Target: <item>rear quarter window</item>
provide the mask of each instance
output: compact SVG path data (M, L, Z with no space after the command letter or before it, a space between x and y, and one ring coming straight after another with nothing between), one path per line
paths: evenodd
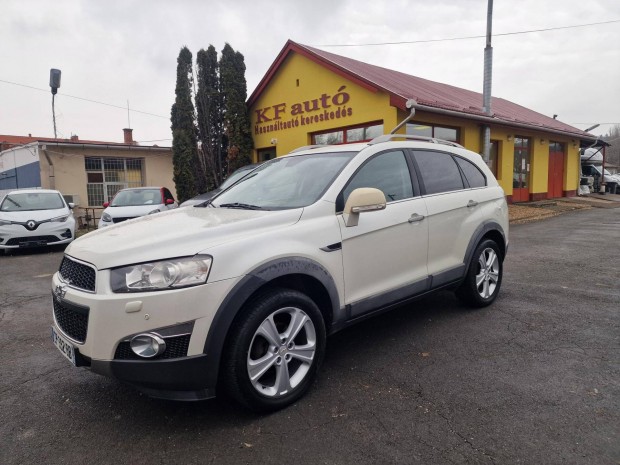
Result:
M463 172L464 175L471 188L484 187L487 185L486 178L477 166L471 162L463 158L458 157L454 157L457 163Z

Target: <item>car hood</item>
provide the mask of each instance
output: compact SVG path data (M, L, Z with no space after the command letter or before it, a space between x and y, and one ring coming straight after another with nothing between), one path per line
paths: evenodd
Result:
M17 212L1 211L0 214L0 218L4 220L19 222L24 223L30 220L33 220L38 222L61 216L68 215L69 211L65 208L61 208L59 209L43 210L21 211Z
M108 207L103 211L114 218L131 217L136 217L146 215L152 211L157 209L161 210L163 209L162 204L152 204L148 205L126 206L112 207Z
M69 256L94 264L99 269L103 269L130 264L182 256L192 256L220 244L259 234L265 230L274 229L293 224L299 220L303 209L267 211L215 208L188 207L142 217L91 232L72 242L65 252Z

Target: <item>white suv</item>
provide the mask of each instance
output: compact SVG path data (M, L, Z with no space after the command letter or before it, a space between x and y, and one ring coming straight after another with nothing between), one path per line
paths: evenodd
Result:
M204 204L144 217L87 234L68 246L59 271L53 277L54 323L51 334L56 345L73 364L126 382L155 397L183 400L212 398L218 386L251 409L264 411L281 408L299 399L312 383L324 355L327 336L351 324L438 289L454 289L458 297L471 306L487 306L496 299L502 280L502 263L508 247L508 211L503 191L479 155L450 142L400 136L382 136L368 143L305 148L264 163L239 182Z

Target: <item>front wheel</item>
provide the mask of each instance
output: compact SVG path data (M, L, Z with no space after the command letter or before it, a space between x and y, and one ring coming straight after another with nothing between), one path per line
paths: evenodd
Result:
M261 295L252 302L238 318L227 344L227 349L223 368L226 386L235 399L255 411L270 411L279 409L289 405L301 397L307 390L315 377L324 354L326 337L324 320L316 304L306 295L297 291L286 289L275 289Z
M457 297L464 303L473 307L484 307L490 305L496 298L499 292L502 280L503 266L501 255L498 245L493 240L487 239L479 244L475 250L464 281L456 291Z

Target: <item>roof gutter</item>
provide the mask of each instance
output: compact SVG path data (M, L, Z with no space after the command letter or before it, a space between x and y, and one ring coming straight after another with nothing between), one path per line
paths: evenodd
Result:
M591 137L585 137L582 135L569 133L565 131L550 128L534 126L522 123L505 121L491 116L487 116L471 114L456 111L437 108L415 103L414 107L419 110L450 116L469 119L486 123L500 124L506 126L526 129L531 130L537 130L565 136L570 136L582 140L594 142L598 139L595 136Z
M141 146L129 145L123 145L95 144L50 142L40 142L43 150L46 150L48 145L49 146L87 149L85 148L96 149L101 149L110 150L117 149L145 151L171 151L170 147Z

